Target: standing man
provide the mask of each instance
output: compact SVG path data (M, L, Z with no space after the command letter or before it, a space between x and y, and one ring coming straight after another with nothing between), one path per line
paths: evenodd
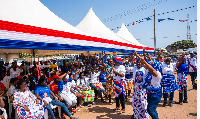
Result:
M195 89L195 85L194 82L197 77L197 60L194 56L194 51L191 51L190 53L190 57L188 61L189 73L190 74L193 87L193 89Z

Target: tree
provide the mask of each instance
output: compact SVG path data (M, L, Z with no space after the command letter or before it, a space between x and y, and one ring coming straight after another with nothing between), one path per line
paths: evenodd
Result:
M178 41L173 43L170 45L169 45L166 47L167 51L175 52L179 49L183 49L194 48L198 46L194 43L193 42L192 40L181 40L183 41Z

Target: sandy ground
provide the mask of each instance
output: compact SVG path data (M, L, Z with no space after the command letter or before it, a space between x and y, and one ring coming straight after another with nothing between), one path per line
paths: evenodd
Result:
M174 102L173 107L168 106L168 105L165 107L162 106L163 102L164 99L162 98L159 104L157 109L159 116L160 119L196 119L197 117L197 90L190 90L192 89L192 85L190 75L188 75L188 103L184 103L183 105L177 104L175 103L179 101L179 92L177 91L175 92L174 97ZM131 119L131 115L133 114L132 103L132 98L130 97L128 102L126 102L125 109L126 109L126 113L122 114L118 114L113 111L112 109L116 108L114 107L116 106L114 96L112 99L112 102L115 102L111 105L110 105L107 103L103 103L99 100L96 101L96 105L92 105L92 107L86 107L80 108L80 112L75 113L74 115L75 117L79 117L79 119Z

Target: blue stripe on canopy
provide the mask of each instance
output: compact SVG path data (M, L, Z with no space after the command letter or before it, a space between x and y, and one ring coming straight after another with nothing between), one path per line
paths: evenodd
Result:
M110 48L100 47L88 46L72 45L66 44L50 43L38 42L28 41L16 40L4 39L0 39L0 48L13 49L30 49L47 50L66 50L83 51L99 51L116 52L120 52L125 53L132 54L136 51L132 50L128 50L120 49ZM137 53L143 53L143 51L137 51ZM154 52L150 52L146 51L146 52L151 54Z

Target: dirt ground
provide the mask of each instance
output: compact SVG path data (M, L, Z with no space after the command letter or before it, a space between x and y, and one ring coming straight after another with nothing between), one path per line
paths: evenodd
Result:
M160 119L197 119L197 90L192 90L192 85L190 75L188 75L188 103L183 103L183 105L177 104L175 103L179 101L179 92L177 91L175 92L174 97L174 102L173 107L168 106L168 105L165 107L162 106L163 102L164 99L162 98L159 104L157 109L159 116ZM75 117L79 117L79 119L131 119L131 115L133 114L132 102L132 98L130 97L128 102L126 102L125 109L126 109L126 113L122 114L118 114L111 109L113 109L117 106L116 105L114 97L112 99L113 104L111 105L110 105L107 103L103 103L99 100L96 101L96 105L92 105L92 107L87 107L79 108L80 110L81 111L74 114Z

